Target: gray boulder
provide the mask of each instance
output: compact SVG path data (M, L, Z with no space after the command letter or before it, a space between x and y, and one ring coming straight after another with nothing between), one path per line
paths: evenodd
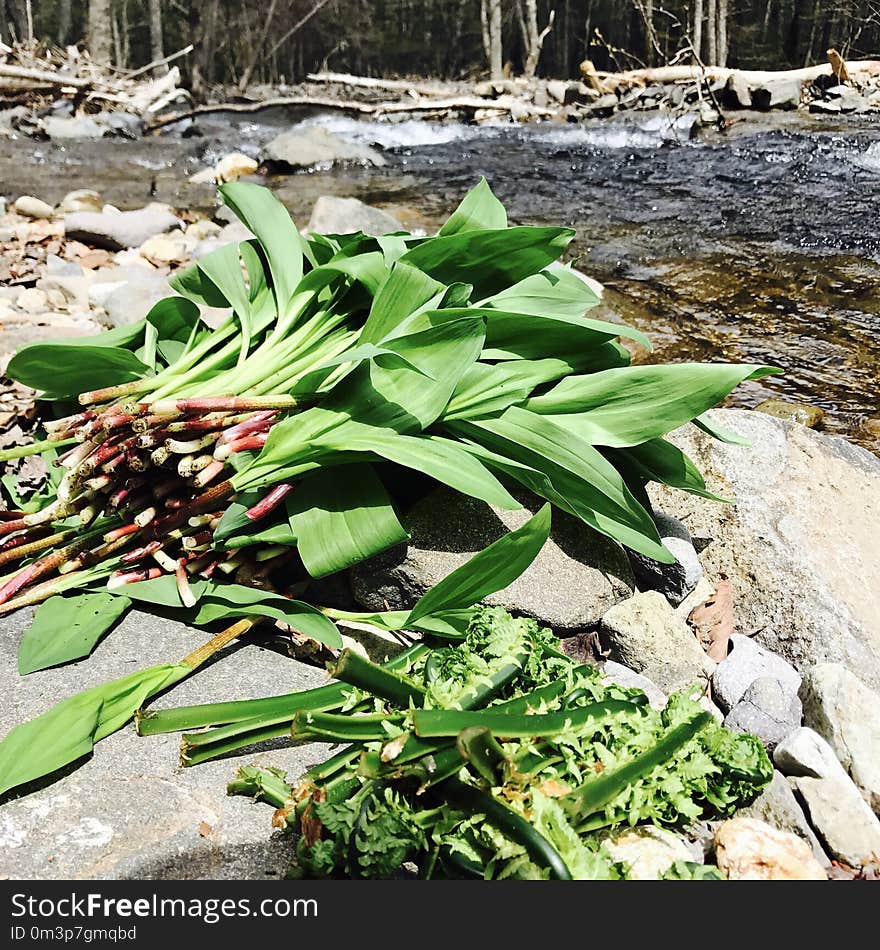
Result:
M806 724L826 739L874 812L880 812L880 695L867 687L852 673L839 664L821 664L807 671L801 690Z
M382 166L387 163L380 153L366 146L344 140L320 126L305 128L295 128L280 134L266 145L260 157L263 163L285 170L307 168L318 165L327 166L340 162L346 162L378 166Z
M787 690L778 680L768 677L760 677L751 684L741 699L730 711L724 721L724 725L736 732L748 732L756 735L770 751L788 735L800 726L803 710L797 694Z
M704 652L684 620L677 616L667 600L657 592L650 591L637 594L607 611L601 618L600 635L602 642L610 651L610 658L645 676L667 693L710 678L716 665Z
M527 507L513 511L502 510L441 486L412 507L403 520L412 540L352 567L350 576L354 597L366 610L401 609L411 607L421 595L497 538L522 525L540 505L538 498L525 492L516 496ZM551 537L531 566L511 586L486 598L487 603L532 616L559 632L573 632L594 626L609 607L631 594L634 584L627 557L617 545L566 514L555 513Z
M321 195L316 201L306 229L307 233L335 233L340 234L360 231L371 236L377 236L402 230L402 225L396 218L384 211L366 204L355 198L348 198L326 195Z
M686 527L677 519L660 512L655 512L654 519L663 543L676 559L674 564L665 564L651 559L635 552L628 552L639 589L660 591L674 607L679 605L696 587L704 573L691 537Z
M728 657L718 664L713 679L713 695L721 708L728 711L740 701L750 686L759 678L772 678L778 681L788 694L796 695L801 684L800 674L782 658L749 638L740 634L731 635Z
M737 816L753 818L763 821L778 830L795 834L807 842L810 846L815 857L825 866L831 864L811 827L788 782L780 771L774 771L772 780L757 799L737 811Z
M283 767L293 779L325 756L326 745L281 743L248 749L231 757L182 770L178 764L180 736L175 734L139 738L130 724L98 744L93 755L32 788L22 789L0 803L0 877L18 879L277 879L285 874L291 859L290 839L271 834L272 808L243 797L228 797L224 790L241 764ZM207 640L208 633L135 611L99 645L87 661L19 677L15 652L32 613L28 609L4 619L4 635L0 641L0 676L4 685L4 701L0 709L0 736L19 723L36 716L64 697L155 663L177 660ZM152 704L154 708L246 698L313 687L326 681L326 671L300 663L252 642L234 647Z
M758 86L751 89L751 106L758 109L797 109L801 101L803 84L801 80L784 77L765 80Z
M880 853L880 823L855 786L847 777L825 778L798 777L791 779L792 786L803 804L808 819L830 856L851 866L858 867L876 860Z
M880 459L841 438L827 435L761 413L712 409L709 418L751 440L751 448L718 442L691 426L673 432L671 439L691 457L704 474L710 491L738 499L734 506L721 505L658 485L649 488L653 504L684 522L695 539L704 544L700 557L710 579L727 574L733 587L739 628L801 669L823 662L839 662L856 671L869 687L880 688L880 559L876 555L880 526Z
M101 139L108 130L107 126L87 115L74 117L54 116L49 115L43 119L44 130L52 140L85 139Z
M181 221L166 209L157 207L147 207L134 211L119 211L106 208L100 212L77 212L65 215L65 229L67 238L81 241L92 246L115 250L138 247L151 237L181 227Z
M784 775L794 777L803 776L817 778L842 778L846 776L846 772L829 744L813 730L804 726L795 730L779 743L773 753L773 759L776 766Z

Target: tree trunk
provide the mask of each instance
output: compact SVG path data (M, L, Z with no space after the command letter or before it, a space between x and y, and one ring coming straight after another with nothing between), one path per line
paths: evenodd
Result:
M545 38L551 30L555 16L555 10L551 11L547 25L539 33L537 15L537 0L520 0L518 11L524 47L524 64L523 73L526 79L533 79L536 73L538 63Z
M717 47L717 65L724 67L727 65L728 51L728 0L718 0L718 13L717 22L718 26Z
M484 41L487 47L490 76L491 79L503 79L502 23L502 13L501 0L481 0L481 11L484 27Z
M60 0L58 7L58 13L56 37L59 44L62 47L67 45L71 28L71 0Z
M694 9L693 28L692 43L697 59L702 57L703 14L704 16L703 0L695 0Z
M113 29L111 15L111 0L89 0L87 19L87 43L89 52L93 60L99 63L110 63L112 55L112 35Z
M717 0L707 0L707 22L706 26L707 42L707 54L705 58L706 63L710 65L717 65L718 52L717 47Z
M150 32L151 60L155 62L164 58L161 0L148 0ZM157 74L167 72L167 66L160 66L153 71Z

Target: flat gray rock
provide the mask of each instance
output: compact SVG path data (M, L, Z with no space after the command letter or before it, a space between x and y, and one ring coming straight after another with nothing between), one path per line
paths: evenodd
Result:
M663 595L657 592L651 591L637 594L607 611L601 619L600 634L602 642L610 651L610 658L647 677L662 690L669 692L708 680L715 668L715 664L704 652L686 622L678 616Z
M295 777L326 756L326 745L308 744L296 747L285 741L186 769L178 767L179 734L140 738L131 724L98 744L93 755L30 789L12 791L0 803L0 878L27 879L266 879L284 876L292 854L290 839L271 830L272 807L224 792L240 765L278 766ZM0 640L0 680L5 698L0 711L0 734L41 713L62 698L152 664L177 660L208 639L205 632L134 611L82 662L20 677L16 665L16 648L31 616L27 609L3 620L3 636ZM326 673L251 642L230 649L217 660L151 703L154 708L264 696L313 687L327 681Z
M784 775L794 777L803 776L817 778L844 778L847 774L830 745L810 727L802 726L788 735L774 750L773 759L776 766Z
M150 237L180 227L181 221L164 208L146 207L133 211L119 211L106 209L100 212L75 212L64 216L66 238L82 241L89 245L115 251L127 248L139 247Z
M875 812L880 812L880 695L863 684L857 676L839 664L820 664L806 672L801 690L801 697L804 704L805 722L828 741L840 761Z
M782 740L801 725L802 706L797 694L786 689L778 680L768 677L760 677L751 684L741 699L730 711L724 721L724 725L736 732L747 732L756 735L771 752Z
M774 771L772 780L759 797L747 806L737 811L737 816L755 818L765 822L778 830L796 834L809 844L815 856L823 866L828 866L830 862L796 798L789 783L779 771Z
M340 162L347 162L370 165L382 166L387 163L380 153L366 146L343 139L318 126L303 128L295 128L282 133L268 143L261 154L261 160L265 163L279 168L292 170L317 166L327 166Z
M690 425L674 432L670 438L693 459L706 478L708 490L737 500L735 505L722 505L661 486L649 486L653 505L683 521L701 548L701 560L711 581L728 574L733 588L738 626L801 670L820 662L838 662L855 671L871 688L880 688L880 482L880 459L844 440L760 413L743 410L711 410L709 418L751 440L751 447L720 443Z
M378 236L402 230L403 226L396 218L387 212L369 205L355 198L348 198L322 194L316 201L306 229L306 233L341 234L361 231L367 235Z
M713 676L713 695L721 708L728 711L740 701L750 686L759 678L771 678L777 680L789 693L796 694L801 685L801 676L790 664L752 639L740 634L733 634L730 639L729 655L719 663Z
M442 486L417 503L402 520L411 536L410 543L395 547L352 568L350 575L354 597L366 610L401 609L410 608L421 595L492 542L525 523L539 506L539 500L527 493L514 493L527 507L512 511L501 510ZM486 598L486 603L535 617L539 622L566 634L593 627L607 609L631 594L634 584L629 564L623 549L574 518L555 511L550 539L530 567L509 587Z

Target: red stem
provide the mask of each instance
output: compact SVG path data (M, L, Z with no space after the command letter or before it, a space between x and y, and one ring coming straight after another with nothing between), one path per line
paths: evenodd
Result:
M246 511L246 517L250 520L255 521L264 517L270 513L280 504L293 488L293 485L289 483L282 483L277 485L259 502L251 508Z

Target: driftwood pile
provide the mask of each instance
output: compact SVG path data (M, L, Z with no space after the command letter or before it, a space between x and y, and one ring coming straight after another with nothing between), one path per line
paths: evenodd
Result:
M10 47L0 42L0 109L24 108L33 115L40 116L50 112L70 116L78 116L122 112L146 122L180 99L189 100L189 93L180 86L180 70L175 66L168 68L168 63L187 53L192 47L135 70L126 70L93 62L87 53L72 46L61 48L39 44L16 44Z

